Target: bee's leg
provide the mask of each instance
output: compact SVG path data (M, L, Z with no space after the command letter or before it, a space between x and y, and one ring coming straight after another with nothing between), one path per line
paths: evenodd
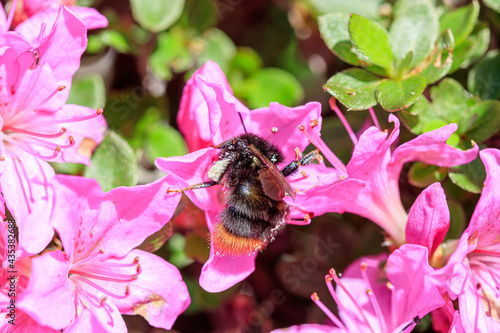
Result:
M218 183L213 181L209 181L211 182L206 182L192 185L188 187L181 189L174 190L168 189L167 191L168 193L181 192L185 192L185 191L197 189L209 187L216 185L218 185Z
M321 158L320 157L318 150L315 150L307 154L300 159L292 162L288 165L281 171L284 177L286 177L294 173L301 165L305 165L310 164L313 160Z

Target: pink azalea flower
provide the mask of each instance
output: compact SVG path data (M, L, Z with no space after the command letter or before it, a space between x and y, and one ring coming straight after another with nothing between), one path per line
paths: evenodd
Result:
M50 185L50 180L54 175L54 169L45 161L60 162L69 162L89 164L92 151L102 140L107 125L101 114L103 110L95 110L76 105L65 104L70 88L73 74L79 68L80 58L86 47L86 28L82 21L64 7L60 7L57 19L49 31L44 24L37 32L38 36L33 42L29 42L17 32L7 32L0 35L0 77L0 122L1 126L0 159L0 185L7 207L13 214L18 224L20 248L28 254L39 253L53 237L53 231L49 221L52 213L54 191Z
M452 326L457 332L494 332L500 329L500 313L498 309L498 301L500 286L500 200L500 149L485 149L480 152L480 156L485 166L487 175L483 190L468 227L464 232L457 245L455 250L443 268L437 269L435 274L436 284L447 290L452 299L458 298L460 317L458 327ZM441 209L448 209L445 205Z
M313 131L319 133L321 126L321 108L319 103L310 103L292 109L273 102L268 107L250 111L232 95L226 79L219 67L214 62L208 62L193 74L184 91L178 120L180 129L184 132L190 149L201 149L180 157L158 158L155 163L159 169L175 176L178 181L177 189L208 181L207 173L218 155L218 149L206 147L218 144L245 133L244 125L248 133L256 134L270 141L285 154L285 164L295 160L296 149L303 151L310 142L301 134L298 125L312 122L316 125ZM213 237L211 241L210 257L203 267L200 278L200 285L206 290L212 292L222 291L247 277L255 268L255 253L238 256L224 254L214 247ZM185 192L192 202L205 211L209 228L212 234L219 220L218 216L224 206L218 199L219 185ZM297 207L293 206L292 209L300 209L302 219L310 207ZM194 131L193 135L187 134L189 130Z
M40 325L59 330L64 328L85 332L126 332L125 324L120 314L138 314L143 316L154 326L170 330L178 315L186 309L190 302L186 286L178 270L157 256L134 248L141 244L148 236L157 231L169 221L180 199L180 194L167 194L167 188L174 183L173 177L167 177L143 186L116 188L104 194L95 180L72 176L59 175L54 178L54 187L58 194L53 224L60 236L64 250L51 251L32 259L32 269L29 283L17 302L18 308L32 318Z
M303 182L296 187L302 191L298 193L295 201L296 205L310 207L315 205L315 214L321 214L327 212L350 212L367 218L379 225L390 237L396 246L405 243L405 227L408 216L401 202L398 182L402 167L404 163L417 160L430 164L446 167L456 166L470 162L477 156L478 149L477 145L466 152L448 145L446 141L457 128L457 124L451 124L430 132L425 133L399 146L391 154L391 147L398 138L400 125L398 118L394 114L389 115L389 121L394 123L394 128L390 134L375 127L368 128L358 139L343 117L337 106L332 107L341 118L353 141L354 147L353 155L346 167L308 125L302 127L304 133L321 151L333 166L326 175L324 170L315 165L305 166L304 170L309 174L310 183ZM300 179L299 174L291 177L291 185L294 179Z
M312 299L325 313L335 326L327 325L301 325L282 330L276 330L275 333L294 332L314 332L314 330L326 332L410 332L420 320L429 312L445 304L438 289L432 282L430 275L433 270L427 262L427 248L411 245L404 245L389 256L382 254L375 256L361 258L354 262L346 269L340 279L332 269L326 277L327 286L339 309L339 317L335 316L320 300L316 293L312 294ZM385 275L381 268L387 260ZM332 279L338 285L335 291L332 285Z

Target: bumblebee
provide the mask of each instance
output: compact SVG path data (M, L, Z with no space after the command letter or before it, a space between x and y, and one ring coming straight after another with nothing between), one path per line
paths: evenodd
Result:
M276 165L284 161L284 156L278 147L267 140L249 132L219 144L216 148L220 150L217 161L209 170L207 175L210 181L175 191L182 191L219 185L225 189L225 207L219 216L219 222L215 225L211 235L215 250L222 255L241 255L250 254L265 248L267 244L273 240L280 226L284 224L289 208L283 199L287 194L294 199L295 193L285 178L295 172L300 165L308 164L319 157L318 152L314 151L291 163L280 171Z

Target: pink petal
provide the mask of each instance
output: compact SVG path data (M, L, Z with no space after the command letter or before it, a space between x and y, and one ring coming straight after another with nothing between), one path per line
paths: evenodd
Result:
M336 327L326 325L312 324L303 324L301 325L291 326L287 328L279 329L271 331L271 333L319 333L323 332L328 333L339 333L343 332L348 333L346 331Z
M122 314L137 314L142 316L153 326L166 329L170 329L179 315L184 312L190 303L190 299L186 285L183 281L178 269L161 258L152 254L138 250L133 250L124 258L117 260L110 260L110 262L131 262L138 256L141 272L138 276L138 279L130 283L130 295L124 299L117 299L113 301Z
M273 143L280 148L287 158L286 160L290 162L295 159L295 148L299 148L301 152L309 145L309 141L298 128L299 125L309 126L310 122L317 120L319 124L314 127L313 131L320 135L322 121L321 114L321 104L317 102L311 102L301 106L295 107L287 107L273 101L269 106L270 107L257 109L250 112L250 117L245 120L245 124L247 131L257 134Z
M212 143L210 132L209 119L209 112L207 103L198 86L195 79L198 76L202 77L209 82L220 84L222 89L226 90L232 94L232 90L225 75L220 68L218 64L212 61L208 61L202 66L196 70L186 84L184 88L177 117L177 121L179 128L185 139L190 152L209 147Z
M68 280L68 275L70 267L70 262L66 260L62 251L53 251L32 259L32 270L29 282L25 291L18 297L16 305L18 308L26 313L41 325L51 327L55 329L62 329L69 325L75 314L74 296L72 288Z
M8 208L13 214L19 229L19 245L21 250L29 254L34 254L42 251L51 240L54 233L50 223L53 212L54 198L53 186L49 183L54 175L54 171L50 165L44 161L40 160L25 152L20 150L5 152L4 156L5 160L0 162L0 164L4 164L4 169L0 178L0 185Z
M108 26L108 21L106 17L99 13L96 9L87 7L79 6L69 6L68 9L72 12L86 24L87 30L91 30L95 29L104 28Z
M162 228L171 218L180 199L180 193L174 194L167 194L167 189L175 183L172 176L167 176L149 184L131 187L120 187L112 190L104 195L94 180L74 176L58 175L56 178L61 187L66 187L65 193L67 198L75 197L75 201L79 203L83 218L78 215L68 215L68 210L60 217L72 222L71 228L62 228L59 222L57 228L62 238L66 238L69 231L75 241L74 248L78 250L74 253L75 261L79 258L83 258L98 250L108 256L115 256L120 257L126 255L129 251L143 242L145 238ZM97 207L99 207L99 216L95 218ZM100 243L97 250L94 245ZM70 252L73 247L64 250ZM89 192L94 194L89 198Z
M448 206L446 201L446 197L440 183L434 183L425 189L418 197L411 208L409 214L405 232L407 243L411 244L422 245L428 249L429 256L432 257L433 253L443 240L449 228L450 216Z
M97 220L101 207L101 203L105 195L95 179L60 174L55 177L53 182L57 195L55 210L57 212L51 221L53 226L57 231L62 242L64 249L68 256L72 255L76 245L75 242L80 242L83 230L84 236L89 234L93 223ZM82 247L85 239L84 237L80 246Z
M368 218L380 226L399 244L404 243L404 230L407 217L406 211L402 205L399 192L399 180L400 170L394 171L389 170L390 148L399 136L399 121L392 113L389 117L389 121L394 122L394 128L389 136L375 127L371 127L363 133L359 139L347 168L349 179L354 179L365 182L365 188L360 192L358 197L350 197L345 201L353 201L346 207L346 211Z
M460 321L465 332L498 332L498 322L495 317L487 315L488 307L487 303L483 304L483 300L478 295L475 285L470 284L468 288L458 296L460 313ZM494 294L488 295L491 297L496 299ZM457 329L461 329L459 325Z
M227 90L222 86L216 83L211 82L198 75L195 78L196 84L205 99L209 112L210 135L214 144L218 144L244 133L243 125L238 113L240 113L245 124L246 125L249 110Z
M237 257L231 256L221 256L215 253L212 242L211 240L210 256L208 260L203 266L200 277L200 286L208 292L221 292L231 287L237 283L243 280L255 270L255 260L257 253ZM208 225L211 232L213 226L218 220L216 212L205 211Z
M462 324L459 311L455 311L453 320L449 333L466 333L466 332Z
M464 260L470 250L471 246L469 246L468 241L470 233L464 231L459 241L455 244L456 248L448 260L445 266L436 270L432 275L433 280L435 285L441 289L446 291L450 296L454 300L464 289L471 273L469 268L464 265ZM453 246L453 244L448 244L448 246Z
M323 186L309 187L305 188L305 193L298 192L293 202L291 199L286 198L287 202L294 207L297 207L303 210L314 213L315 216L321 215L327 212L334 212L338 213L353 212L362 216L376 216L377 212L376 208L372 209L371 203L365 200L364 194L365 182L355 179L341 179L336 172L321 177L324 184L327 180L331 180L332 184ZM304 214L298 210L291 212L291 218L303 218ZM302 190L302 186L298 188Z
M0 317L0 333L18 332L41 333L57 333L61 331L59 330L53 329L39 324L32 318L28 315L23 312L24 311L16 310L15 326L7 322L11 318L4 318Z
M105 240L100 244L105 253L119 257L126 255L131 249L137 247L149 236L163 227L172 217L181 197L180 193L167 193L167 190L176 184L173 176L166 176L155 181L149 184L130 187L121 187L113 189L105 195L98 221L94 226L97 230L102 229L105 233Z
M0 48L0 83L2 87L14 87L19 77L21 68L20 60L18 54L14 48L5 46ZM8 104L1 108L1 124L3 128L11 116L17 112L8 106L12 103L13 97L13 89L1 89L0 94L0 100ZM2 40L6 34L0 36L0 43ZM21 47L26 45L21 44Z
M102 307L92 307L92 309L86 308L82 308L81 314L77 315L71 325L64 330L64 332L79 333L98 332L107 333L105 332L114 333L126 333L127 329L126 325L119 311L113 303L114 302L106 302L106 310Z
M387 276L390 282L394 285L397 299L396 316L401 322L406 321L410 321L416 316L422 318L433 310L446 304L438 288L434 285L430 276L434 270L428 263L428 252L426 247L410 244L404 244L390 255L387 261Z
M23 4L25 11L28 16L31 16L37 13L45 10L50 8L55 9L59 8L58 2L53 0L23 0Z
M500 150L496 149L485 149L480 152L480 156L485 166L487 175L482 193L474 211L468 230L472 233L476 230L479 234L477 247L483 248L489 245L493 246L498 243L498 239L500 232Z
M460 165L468 163L476 158L479 147L475 144L473 148L465 151L458 149L446 144L446 140L457 130L457 124L450 124L440 128L420 135L416 138L401 145L394 151L391 162L393 172L399 173L403 164L407 162L418 160L430 164L444 167L448 167Z
M185 188L197 184L210 181L207 176L207 173L218 153L216 149L210 148L205 148L183 156L179 156L164 158L157 158L155 164L158 169L171 175L176 179L176 183L171 186L171 190ZM204 210L208 210L221 211L221 206L217 198L218 186L211 187L185 191L185 193L195 205Z
M68 96L71 85L72 76L79 67L81 54L85 51L87 40L85 24L65 7L61 6L58 13L57 19L54 24L55 15L44 17L44 22L48 25L39 44L35 41L40 33L39 22L33 26L31 19L25 21L15 29L34 44L33 47L38 50L40 57L38 66L33 70L24 67L23 77L16 88L16 104L12 107L18 110L35 109L55 110L64 104ZM46 102L43 101L54 92L61 85L66 86L64 90L58 92Z

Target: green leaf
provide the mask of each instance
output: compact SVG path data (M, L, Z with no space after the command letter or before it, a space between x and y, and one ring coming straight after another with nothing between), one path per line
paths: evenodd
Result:
M217 3L209 0L187 0L185 6L183 16L181 19L182 24L187 27L194 27L201 32L206 30L216 25L218 20L217 13Z
M478 18L479 10L479 3L476 1L474 1L468 5L455 10L444 14L440 19L440 30L444 31L449 28L453 34L454 39L457 46L461 45L467 38L473 30Z
M435 182L439 182L445 179L447 173L447 169L443 167L433 166L435 165L429 165L422 162L415 162L410 168L408 177L410 184L417 187L424 188L430 185Z
M269 106L269 103L274 101L287 106L293 106L300 102L304 96L304 92L302 87L296 78L290 73L278 68L266 68L256 72L234 90L236 95L243 98L247 101L250 108L256 108Z
M137 249L151 253L155 252L161 248L170 237L172 234L173 229L171 223L166 223L161 229L146 238L141 245L136 248Z
M103 80L101 76L97 74L90 74L79 77L74 76L70 93L67 102L69 104L75 104L85 106L94 109L103 108L106 102L106 88Z
M426 82L425 78L418 76L414 76L400 81L386 80L380 84L377 90L377 100L384 109L388 111L396 111L404 109L416 102L417 100L423 92L426 86Z
M166 32L160 33L157 36L157 46L148 59L148 63L152 71L163 80L168 81L172 75L172 71L177 72L182 72L187 70L193 66L193 61L190 50L186 46L187 42L182 29L175 29L175 27Z
M429 101L422 95L415 103L405 110L401 110L398 114L404 123L410 130L414 134L418 135L423 133L423 127L426 122L424 117L429 113L428 109L433 107Z
M453 58L452 53L453 52L455 43L451 31L448 29L441 33L436 43L436 47L430 60L427 66L419 75L425 77L427 84L431 84L439 80L445 76L450 70L452 66L453 62Z
M389 72L392 71L392 58L391 45L389 40L389 36L384 28L378 24L356 14L352 14L348 26L349 35L353 44L357 51L365 56L371 63L379 66L385 69Z
M394 20L389 31L390 39L392 46L392 53L395 58L402 59L408 52L413 51L413 58L410 67L413 68L426 59L433 49L436 40L438 36L439 26L437 13L432 3L428 0L402 0L396 3L394 10Z
M500 99L500 56L497 50L492 50L478 63L473 67L468 76L468 87L469 91L484 100L487 99Z
M193 45L197 45L194 51L197 55L197 65L200 66L209 60L213 60L214 62L218 63L224 72L228 71L231 62L237 51L237 49L233 41L221 30L214 28L205 32L201 38L193 40Z
M447 201L450 213L450 226L448 231L445 237L445 240L452 239L459 239L464 231L466 223L466 215L464 210L461 204L451 199Z
M104 45L109 46L122 53L128 53L132 47L126 36L122 33L117 31L111 30L104 30L98 35L101 41Z
M467 137L477 142L481 142L487 139L497 132L500 128L500 101L494 100L488 100L479 103L473 106L469 111L469 112L476 120L466 133Z
M145 142L145 151L148 158L151 163L154 164L154 160L158 157L180 156L188 153L185 142L181 134L176 130L170 126L160 123L156 123L150 127L147 132L147 136Z
M132 9L132 13L134 18L143 28L152 32L159 32L165 30L174 24L178 20L182 13L184 6L184 0L130 0L130 4Z
M247 76L258 70L262 67L262 60L256 51L251 48L243 47L239 47L236 54L232 60L231 65L231 72L235 70L240 71L246 76Z
M484 182L486 178L486 172L483 164L479 157L473 161L465 165L449 168L449 177L454 184L467 191L475 193L480 193L482 190Z
M93 178L97 180L105 192L119 186L132 186L137 184L138 172L137 162L134 151L124 139L113 131L108 131L103 140L94 153L91 160L92 165L84 170L84 177Z
M357 68L352 68L336 74L327 81L323 88L351 110L363 110L378 104L375 96L377 88L382 81L382 79L365 70Z
M73 163L63 163L49 162L49 164L53 167L55 172L59 174L82 175L80 174L82 174L85 167L83 164Z
M451 123L455 123L459 124L463 118L463 117L467 115L467 110L469 106L468 101L470 97L469 93L464 89L460 83L450 78L446 78L439 83L439 85L431 87L430 91L430 95L434 105L433 111L435 111L433 117L443 120L446 124Z
M356 54L351 51L352 45L349 35L348 27L350 15L343 13L339 13L335 12L320 16L318 19L319 29L322 37L328 47L334 54L345 62L357 66L360 64L359 60Z
M484 4L486 5L498 13L500 13L500 0L483 0Z
M308 1L319 15L329 13L331 12L348 14L353 13L360 15L369 19L378 19L380 15L379 14L379 9L382 4L383 0L351 0L347 1L343 0L308 0Z
M194 232L187 235L185 240L185 244L184 253L189 257L201 262L207 261L209 257L209 248L207 245L207 240L201 237Z
M460 68L466 68L483 56L487 50L490 42L490 31L487 26L483 26L474 31L460 46L455 48L453 52L453 61L452 66L449 73L453 72Z
M186 243L185 238L182 234L178 233L174 233L170 238L166 246L170 250L171 254L169 258L169 262L175 266L180 269L191 264L194 260L189 257L184 253L185 243Z
M396 69L397 67L397 77L402 78L404 74L405 73L410 69L410 65L413 58L413 52L411 51L409 52L408 52L404 58L400 59L397 62Z

